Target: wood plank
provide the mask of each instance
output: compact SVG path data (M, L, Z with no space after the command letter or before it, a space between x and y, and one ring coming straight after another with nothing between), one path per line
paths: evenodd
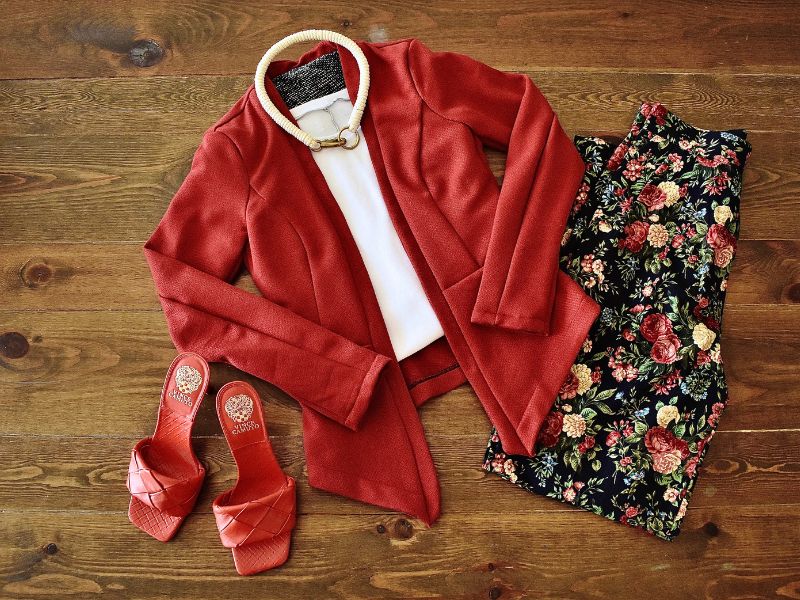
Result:
M618 600L651 596L677 599L800 598L800 500L792 492L800 483L800 339L800 2L640 4L630 0L606 4L525 0L513 4L447 0L434 3L241 3L213 0L192 3L133 0L122 3L5 0L0 25L0 242L0 535L0 598L238 598L510 598ZM128 524L125 481L130 446L152 431L165 368L175 354L141 250L187 171L201 134L243 93L261 54L275 39L311 24L372 40L417 36L435 49L464 52L502 70L526 72L547 96L569 134L621 135L642 100L658 100L697 128L748 128L754 151L745 175L741 242L729 288L722 343L732 400L708 453L680 537L671 544L510 485L479 467L490 425L469 385L422 406L421 415L441 481L444 515L432 529L403 515L309 488L305 468L299 406L282 391L225 365L213 364L211 395L226 381L244 377L260 391L278 460L298 481L300 514L289 563L259 577L239 577L219 540L209 508L212 497L232 484L237 474L209 398L201 407L194 446L210 473L196 509L172 544L158 544ZM503 175L503 155L490 151L490 163L498 178ZM295 58L309 43L283 53ZM256 292L246 275L238 284Z
M128 500L125 485L130 450L138 439L133 437L69 437L0 435L0 455L6 457L0 467L0 504L6 510L126 511ZM709 448L691 504L691 510L710 507L785 504L800 505L800 498L784 492L800 486L800 430L777 432L729 432L722 427ZM481 468L488 435L481 429L469 435L430 434L429 441L438 473L446 512L471 515L487 508L484 497L494 498L488 512L525 513L531 511L564 511L563 503L542 498L544 502L528 498L529 494ZM301 436L273 436L271 440L276 456L284 470L297 480L301 514L372 514L386 512L373 506L349 500L311 488L307 481ZM207 477L195 513L210 513L211 500L234 485L237 472L225 440L219 435L193 438L195 451L206 467Z
M125 513L8 511L0 522L0 532L6 542L0 553L3 594L16 597L104 594L113 597L192 599L200 597L239 598L432 598L583 598L616 600L641 597L642 590L659 589L659 597L712 599L790 597L800 588L800 547L795 543L800 520L795 506L779 506L689 510L681 537L671 544L576 509L542 515L533 510L528 515L491 513L492 496L482 496L486 511L477 515L446 514L432 529L402 518L378 516L300 515L293 537L291 558L279 569L257 577L236 577L228 550L221 546L211 515L192 515L169 545L156 542L128 524Z
M159 312L97 311L69 311L57 313L0 313L4 355L0 359L0 381L10 399L0 420L0 433L40 433L44 414L48 421L49 433L61 435L129 435L143 438L152 428L165 370L175 353L162 316ZM724 319L723 350L732 401L723 423L726 430L800 429L800 414L795 408L800 400L800 388L796 385L800 360L800 307L792 305L756 306L730 306ZM470 387L465 386L430 402L421 410L427 433L463 434L488 431L488 422ZM300 435L299 406L289 397L268 384L225 365L213 365L211 385L214 390L227 381L242 377L252 382L266 401L266 416L275 435ZM218 427L211 403L205 403L199 414L196 431L199 436L216 432Z
M624 131L630 124L642 100L659 100L684 120L699 127L722 129L740 127L753 131L800 132L800 77L791 75L623 73L611 71L535 71L523 69L548 99L566 129L586 133L601 131ZM122 78L35 80L0 80L0 109L7 116L0 125L0 135L16 135L73 137L77 129L82 136L121 131L130 136L152 135L160 138L168 134L200 134L231 107L252 82L251 76L156 76L145 78Z
M185 177L200 138L199 134L135 136L114 133L50 139L44 145L38 136L7 136L0 146L0 164L4 165L2 188L3 218L0 222L0 239L7 243L32 242L97 242L142 241L148 237L162 216L173 194ZM741 239L800 239L800 163L793 158L800 155L800 136L786 133L754 133L749 137L756 149L745 171ZM502 174L503 156L492 151L491 164L496 173Z
M523 0L510 6L477 1L399 2L357 5L279 2L246 4L217 1L189 4L138 0L114 5L86 0L66 4L54 0L32 3L19 0L7 0L0 29L5 49L0 78L35 78L170 74L249 74L272 42L309 25L337 30L351 37L378 41L416 36L436 49L466 52L501 69L523 65L535 68L622 68L641 71L800 72L797 3L700 4L686 0L671 3L668 10L655 10L632 0L591 6L578 0L537 2ZM290 57L305 47L291 48Z
M156 310L160 308L150 272L141 250L141 243L99 244L34 244L0 245L0 310L22 311L31 310ZM800 240L788 241L744 240L739 244L726 300L727 307L745 304L790 304L800 302ZM237 285L254 293L259 293L246 272Z

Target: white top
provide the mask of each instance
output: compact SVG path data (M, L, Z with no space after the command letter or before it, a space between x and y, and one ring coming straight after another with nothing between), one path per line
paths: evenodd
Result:
M353 149L325 148L317 152L310 151L345 217L370 276L397 360L401 360L443 336L443 331L397 234L387 210L369 153L367 142L359 127L360 143ZM345 126L353 108L345 88L336 92L309 101L295 107L290 111L303 129L318 139L336 137L341 127ZM348 134L348 144L352 143Z

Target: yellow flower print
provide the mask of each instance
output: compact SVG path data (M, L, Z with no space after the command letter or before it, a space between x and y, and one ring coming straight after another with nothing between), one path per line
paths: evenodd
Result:
M729 221L733 219L733 215L731 210L729 206L725 205L719 205L714 210L714 219L717 224L724 224Z
M706 350L710 349L716 338L716 333L712 332L704 323L699 323L694 327L692 335L694 343L702 350L706 351Z
M673 182L667 181L659 184L658 188L666 194L666 199L663 203L667 206L672 206L679 200L680 196L680 189L678 185Z
M568 414L563 417L562 431L570 437L577 438L583 436L586 428L586 423L583 417L579 414Z
M658 410L657 417L657 423L662 427L666 427L670 422L675 421L677 422L680 417L680 413L676 407L672 405L665 405Z
M581 364L576 364L572 366L571 370L578 380L577 395L583 394L589 390L592 385L591 370L588 366Z
M650 226L648 233L648 240L653 247L660 248L667 244L670 238L669 232L665 226L660 224L654 224Z

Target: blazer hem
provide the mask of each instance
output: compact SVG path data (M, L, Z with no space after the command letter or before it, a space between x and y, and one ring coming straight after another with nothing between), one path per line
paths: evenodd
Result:
M423 495L407 488L397 487L361 476L354 476L352 472L346 471L339 467L327 465L320 465L318 461L307 463L309 486L372 505L402 512L421 519L426 525L430 526L438 515L432 516L428 514L427 503ZM400 499L410 502L414 506L404 505Z
M458 364L454 364L439 372L412 384L409 388L415 406L419 407L430 399L448 392L458 387L467 381L466 377Z

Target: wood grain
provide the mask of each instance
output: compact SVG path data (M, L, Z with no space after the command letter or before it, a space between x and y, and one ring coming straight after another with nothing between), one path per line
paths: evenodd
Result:
M8 457L0 467L0 504L7 510L69 510L126 511L128 502L125 486L130 450L138 439L131 436L109 437L96 434L69 438L34 434L24 439L17 435L0 435L0 455ZM782 504L800 505L800 498L784 491L800 485L800 430L775 432L735 432L722 428L715 436L703 465L698 485L691 501L691 508L758 506L771 503L779 496ZM531 511L563 511L566 505L549 499L536 497L481 469L488 436L485 430L459 436L430 433L429 442L439 476L445 512L473 515L482 511L525 514ZM339 497L311 488L307 483L301 436L273 436L271 442L283 469L297 480L300 512L306 514L390 514L376 507ZM216 435L194 437L195 451L206 467L207 477L194 513L209 514L211 500L236 482L236 469L227 446L217 427Z
M249 77L213 77L31 81L8 81L0 84L0 108L10 116L0 132L6 134L0 148L0 164L4 165L0 183L5 217L0 222L0 238L6 242L55 241L143 241L151 232L186 173L202 133L236 100L249 83ZM744 207L741 236L745 239L794 239L800 235L800 164L793 157L800 155L800 76L769 76L660 74L582 73L530 73L551 101L567 131L583 134L623 133L628 128L641 99L659 99L689 122L707 128L745 127L753 131L750 136L755 151L745 172ZM490 152L491 165L499 176L503 170L503 155ZM768 107L781 106L777 114Z
M53 310L159 310L160 306L148 267L142 252L142 244L138 243L116 243L71 244L57 243L0 245L0 311ZM726 297L726 307L747 304L800 304L800 241L743 240L739 245ZM259 293L248 274L244 273L236 284L253 293Z
M630 124L642 100L659 100L688 123L705 128L724 128L741 127L753 131L798 132L800 128L800 76L749 74L623 73L612 71L523 70L545 95L567 130L589 134L601 131L624 131ZM2 135L71 136L78 126L83 135L118 131L131 136L157 136L187 133L200 134L230 108L253 82L250 75L232 76L209 76L32 80L0 80L0 109L7 116L0 125Z
M5 52L0 78L30 78L251 73L258 60L274 40L310 26L337 30L351 37L380 41L415 36L437 49L466 52L498 68L622 68L639 71L763 72L798 73L797 3L746 3L730 2L707 5L685 0L670 3L668 7L646 5L630 0L592 6L578 0L537 2L525 0L513 4L450 0L442 2L318 3L271 2L246 4L217 1L193 3L138 0L112 6L85 0L65 4L54 0L32 3L19 0L5 2L5 17L0 23Z
M26 345L24 354L14 359L6 348L0 372L0 384L12 392L15 401L6 407L0 433L36 433L41 431L41 415L47 415L49 435L148 435L153 425L165 367L175 355L163 318L159 312L99 311L42 312L2 313L4 331L19 335ZM780 429L800 429L800 413L792 408L800 401L800 389L796 385L800 360L800 307L792 305L769 306L749 305L727 309L723 327L723 352L732 402L724 421L727 430ZM482 408L468 385L429 402L422 410L427 432L465 434L489 431ZM299 404L263 380L247 377L267 401L266 417L276 435L300 435ZM231 380L245 375L226 365L214 365L211 382L213 390ZM202 435L217 431L216 417L209 405L200 411L196 431Z
M597 3L523 0L512 4L466 1L354 3L336 2L129 1L125 3L0 0L0 296L0 599L103 598L119 599L284 598L610 599L668 598L673 600L800 599L800 502L795 491L800 483L800 2L782 1L644 4L632 1ZM547 97L569 134L619 135L627 130L641 101L657 99L690 124L707 129L746 128L754 149L745 173L741 238L728 293L722 344L731 399L704 464L680 537L672 544L522 490L480 469L489 423L469 385L432 400L420 410L440 479L444 516L430 529L399 514L312 489L307 485L299 406L279 389L225 365L213 364L210 393L236 377L249 380L261 393L278 461L298 480L300 516L288 564L254 579L238 577L215 529L208 503L237 476L210 401L203 402L195 429L195 447L209 472L197 509L171 544L158 544L127 523L124 482L130 447L152 431L165 369L175 354L141 249L183 179L201 136L246 90L260 55L280 36L309 27L324 27L372 41L416 36L434 49L464 52L499 69L527 73ZM500 180L505 166L502 153L489 152L490 165ZM256 293L246 274L237 284ZM284 53L295 58L308 44Z
M800 584L800 548L795 542L800 522L796 506L707 508L689 512L680 541L667 543L574 509L521 515L492 511L492 497L481 496L485 511L475 515L448 513L431 529L401 517L360 515L300 515L294 535L292 557L281 569L249 579L235 576L228 551L220 545L211 515L192 515L171 543L159 544L129 525L124 512L73 512L9 511L0 524L0 533L6 541L2 556L3 592L10 596L102 595L114 598L164 598L166 589L170 598L240 598L263 597L332 598L602 598L607 599L636 598L642 589L658 589L661 597L722 599L754 597L791 597Z
M200 138L198 134L139 136L114 133L65 138L51 137L45 145L38 136L7 136L0 147L0 164L4 164L4 174L0 182L3 201L3 218L0 222L0 239L6 242L95 242L144 241L152 232L187 172ZM796 134L759 133L749 136L758 152L754 153L745 171L741 239L797 239L800 235L800 163L792 157L800 156L800 138ZM502 173L503 159L499 153L491 152L491 166L498 175Z

